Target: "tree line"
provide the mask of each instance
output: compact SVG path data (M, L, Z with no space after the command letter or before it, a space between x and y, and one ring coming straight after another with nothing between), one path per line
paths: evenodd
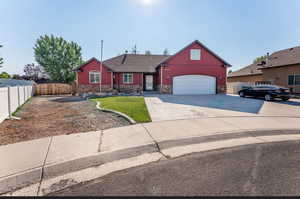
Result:
M69 83L73 82L75 78L75 74L74 69L83 63L82 54L82 48L76 43L72 41L67 41L61 37L57 37L52 35L45 35L38 38L33 49L34 51L34 57L37 64L26 64L23 69L24 75L10 75L5 72L0 73L0 78L5 78L24 79L38 81L42 79L42 81L46 81L48 79L53 82ZM137 46L135 45L132 49L132 54L138 54ZM167 48L163 50L163 55L170 55ZM151 50L146 50L144 55L151 55ZM0 68L4 62L3 58L0 57ZM2 46L0 44L0 49Z

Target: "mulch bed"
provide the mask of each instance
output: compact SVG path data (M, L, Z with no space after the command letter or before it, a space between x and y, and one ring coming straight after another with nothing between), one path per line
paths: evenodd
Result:
M16 116L21 118L21 120L5 120L0 125L0 145L4 145L24 141L46 137L59 135L79 133L93 131L101 130L128 125L129 125L129 122L120 116L110 113L103 112L97 109L94 102L83 100L82 98L70 96L62 96L58 97L34 97L21 108L16 114Z

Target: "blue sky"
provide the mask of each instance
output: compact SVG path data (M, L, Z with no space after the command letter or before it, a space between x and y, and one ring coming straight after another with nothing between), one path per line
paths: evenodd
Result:
M170 53L174 53L194 40L197 39L234 66L231 68L235 70L248 64L256 57L269 52L300 45L300 0L151 0L150 4L145 4L143 0L0 0L0 43L5 46L0 49L0 54L5 60L4 66L0 71L6 71L10 73L22 73L25 64L34 62L33 46L40 35L51 34L76 42L82 47L83 58L87 60L91 57L100 57L100 40L104 39L104 59L123 53L126 49L130 50L136 43L138 50L142 53L149 49L153 54L161 54L166 47Z

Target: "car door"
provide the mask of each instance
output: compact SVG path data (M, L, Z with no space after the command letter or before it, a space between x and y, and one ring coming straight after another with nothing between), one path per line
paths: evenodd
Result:
M254 88L247 88L249 89L245 90L245 95L248 96L254 96L255 90L254 92Z
M260 86L262 87L257 87L256 94L257 97L265 97L266 93L267 93L269 88L268 87Z

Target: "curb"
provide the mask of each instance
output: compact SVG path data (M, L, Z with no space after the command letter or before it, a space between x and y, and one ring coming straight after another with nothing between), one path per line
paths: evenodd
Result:
M96 108L102 111L116 114L124 118L129 122L131 123L129 124L137 124L137 122L133 119L127 115L123 113L113 110L109 109L105 109L101 107L101 103L98 101L97 100ZM92 97L88 97L87 100L90 100L91 98Z
M100 152L92 155L79 157L59 162L52 164L45 165L31 169L28 169L8 176L0 177L0 195L18 190L24 187L30 186L37 183L39 184L43 181L63 175L67 173L76 172L84 169L96 167L120 160L134 157L149 153L156 153L158 150L154 144L150 144L141 146L125 149L109 152Z
M123 113L113 110L109 109L105 109L101 107L101 104L98 100L97 103L96 107L100 110L106 112L114 113L123 117L132 124L137 124L137 122L127 115Z
M300 140L299 129L289 130L267 130L259 132L255 131L242 131L231 134L221 134L210 136L201 136L184 139L165 141L160 142L156 144L152 144L131 148L110 152L100 152L97 154L74 159L50 165L45 165L41 167L30 170L0 179L0 194L13 195L45 195L68 187L79 183L101 177L117 170L121 170L133 167L126 164L126 161L137 161L133 166L138 166L163 159L175 158L180 156L187 155L192 153L240 146L252 144L262 144L272 142L293 141ZM115 167L110 168L109 166L123 162L118 168L114 170ZM146 159L136 160L147 155ZM153 160L148 156L152 157L153 154L156 158ZM106 171L99 173L98 169ZM40 170L44 171L40 176ZM89 172L94 173L88 175ZM71 183L63 183L67 181Z

